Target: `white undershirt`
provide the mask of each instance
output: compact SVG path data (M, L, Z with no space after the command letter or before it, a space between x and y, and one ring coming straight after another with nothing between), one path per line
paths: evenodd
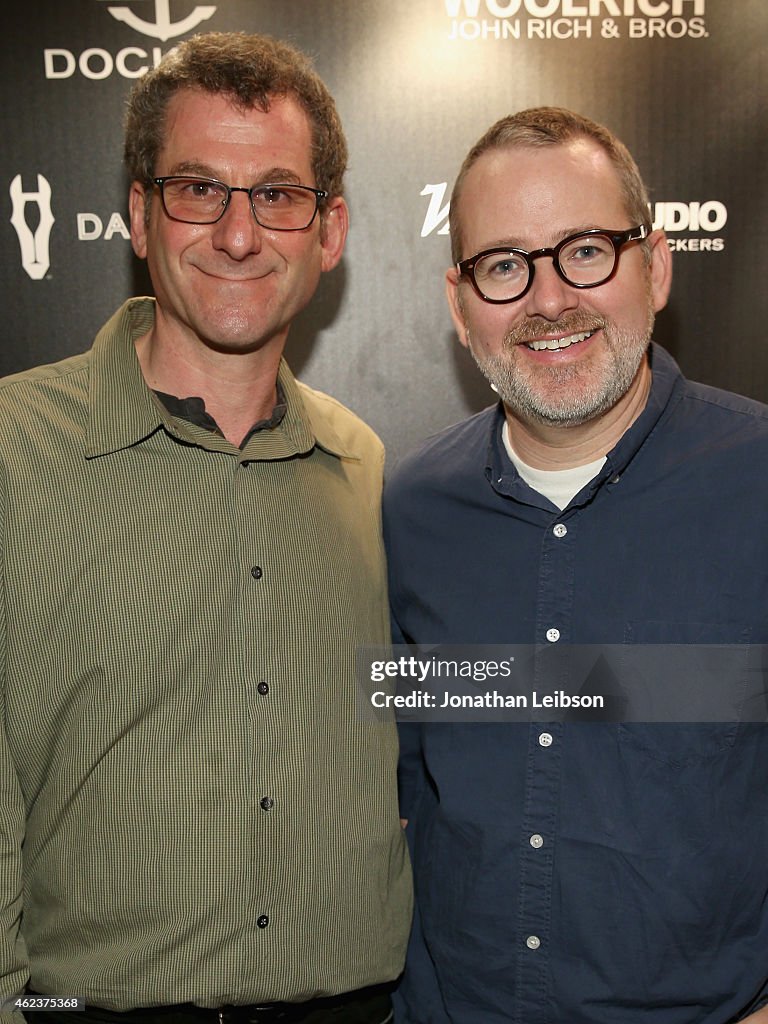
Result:
M513 449L510 441L507 421L505 420L502 430L502 437L505 448L516 469L526 483L549 500L561 510L565 508L576 494L592 479L599 473L606 461L605 456L584 465L560 470L544 470L532 467L523 462Z

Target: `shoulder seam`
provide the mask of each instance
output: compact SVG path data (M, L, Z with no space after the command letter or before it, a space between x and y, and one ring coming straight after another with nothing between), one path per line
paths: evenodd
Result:
M758 400L739 395L734 392L723 392L729 400L725 401L719 400L719 389L713 388L714 395L688 390L682 397L736 414L762 420L768 420L768 406L764 406ZM740 402L751 403L745 407L733 402L733 397Z
M0 390L6 390L16 387L30 386L47 382L53 379L65 379L71 376L82 372L88 368L86 359L88 352L69 357L73 362L77 360L79 365L75 365L63 371L56 369L64 364L62 363L50 364L50 373L41 372L45 367L36 367L0 378Z

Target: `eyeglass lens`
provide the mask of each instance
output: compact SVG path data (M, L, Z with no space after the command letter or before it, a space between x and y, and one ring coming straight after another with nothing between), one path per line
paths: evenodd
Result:
M211 180L187 177L176 177L163 182L163 198L166 210L171 217L185 222L202 224L215 222L221 217L228 201L229 190L225 185ZM255 188L250 191L252 207L257 220L262 226L280 229L302 229L310 224L316 212L317 198L313 191L296 186L283 185Z
M556 257L559 269L565 279L575 285L597 285L611 276L616 260L616 250L610 238L599 233L567 240L560 246ZM493 299L511 299L523 293L528 285L531 269L527 258L513 251L492 253L479 260L474 267L475 280L482 293Z

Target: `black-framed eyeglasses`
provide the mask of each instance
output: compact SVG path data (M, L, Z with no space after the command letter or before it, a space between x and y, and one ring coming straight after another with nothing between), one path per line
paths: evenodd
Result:
M248 194L252 211L258 224L271 230L296 231L308 228L316 217L320 203L329 197L326 191L303 185L270 183L249 187L231 186L217 180L202 177L174 175L154 178L153 182L160 190L164 210L171 219L190 224L213 224L220 220L229 205L233 191Z
M497 247L485 250L455 264L458 273L469 278L475 290L484 301L491 303L508 303L523 297L531 287L535 272L534 260L543 257L551 258L556 271L563 281L576 288L592 288L605 283L613 277L617 269L621 250L629 242L646 238L651 230L646 224L623 231L616 231L600 228L585 230L562 240L555 246L530 251L514 248Z

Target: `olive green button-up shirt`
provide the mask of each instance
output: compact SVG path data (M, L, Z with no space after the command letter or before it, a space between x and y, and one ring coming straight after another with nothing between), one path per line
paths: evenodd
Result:
M153 324L152 300L128 301L101 331L91 352L0 381L0 679L2 686L0 749L0 971L3 999L30 985L41 993L82 996L90 1004L116 1009L189 1002L203 1005L306 1000L393 979L402 967L410 914L410 875L395 794L396 727L359 721L355 697L355 651L359 645L387 643L388 627L379 509L383 454L379 440L362 422L337 402L296 382L284 364L279 373L288 408L279 426L253 434L242 451L217 434L172 417L144 384L133 343Z

